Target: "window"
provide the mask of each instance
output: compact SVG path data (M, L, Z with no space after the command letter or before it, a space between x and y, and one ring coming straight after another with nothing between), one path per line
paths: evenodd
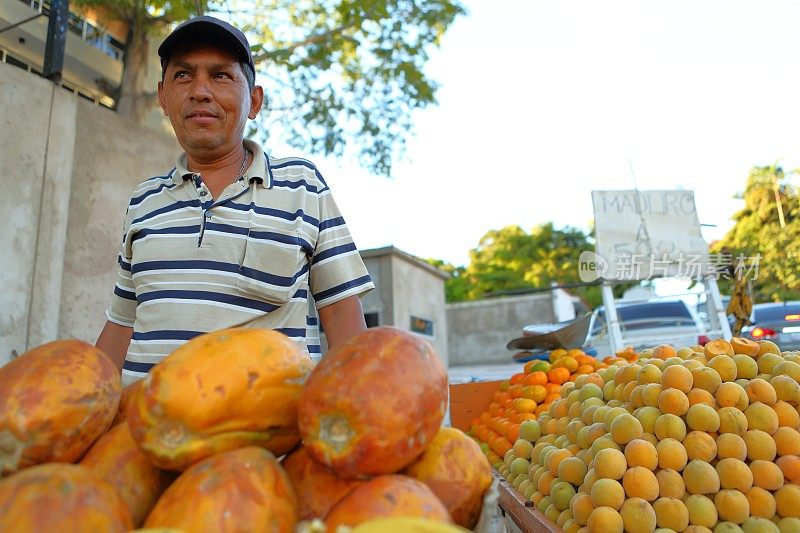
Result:
M621 305L617 308L618 317L622 331L629 331L656 328L663 328L695 325L695 320L685 303L681 301L662 301L637 304ZM599 335L606 326L604 313L604 309L599 309L596 314L596 318L591 331L591 335Z
M410 318L410 330L413 332L423 334L429 336L433 336L433 322L429 320L412 316Z
M371 328L379 326L379 315L376 311L372 313L365 313L364 316L367 328Z
M78 15L70 11L68 14L67 22L67 26L68 30L79 36L83 39L84 33L84 20Z
M789 314L800 314L800 305L791 302L789 303L784 303L761 305L755 306L753 314L755 322L774 321L783 321L785 316Z
M16 66L25 70L28 70L29 67L28 64L16 58L10 54L6 53L5 56L5 62L12 65Z

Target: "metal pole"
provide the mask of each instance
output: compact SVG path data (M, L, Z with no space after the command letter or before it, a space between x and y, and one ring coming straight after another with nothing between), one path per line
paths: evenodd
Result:
M732 332L727 318L726 311L723 306L716 278L715 276L710 275L705 278L703 282L706 289L708 312L710 317L715 316L722 338L729 340L732 336ZM711 325L715 325L712 319Z
M603 358L608 356L612 356L623 348L623 341L620 323L618 315L611 285L605 279L601 286L601 292L605 309L606 320L609 336L610 346L613 354L598 354L598 357Z
M69 4L68 0L52 0L49 16L43 72L43 76L49 79L55 83L61 83L64 59L67 31L68 10Z

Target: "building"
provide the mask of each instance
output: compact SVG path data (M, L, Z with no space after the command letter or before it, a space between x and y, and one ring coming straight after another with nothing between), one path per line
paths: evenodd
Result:
M109 108L114 108L114 88L118 86L122 78L123 62L127 29L124 25L111 23L105 26L99 22L100 18L98 11L89 9L78 12L71 8L68 18L62 87L82 97ZM43 68L50 3L42 0L0 0L0 61L16 66L40 75Z
M445 292L444 285L448 275L427 263L392 246L359 251L376 287L361 299L367 327L392 326L419 334L431 342L444 365L448 365L447 325L445 311Z

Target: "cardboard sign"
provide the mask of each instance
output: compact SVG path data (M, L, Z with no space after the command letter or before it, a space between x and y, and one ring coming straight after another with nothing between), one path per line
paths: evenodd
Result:
M580 273L582 278L632 281L669 276L699 278L709 273L708 248L702 237L693 191L683 190L643 191L631 190L614 191L593 191L592 196L595 219L596 242L595 253L585 252L581 257Z

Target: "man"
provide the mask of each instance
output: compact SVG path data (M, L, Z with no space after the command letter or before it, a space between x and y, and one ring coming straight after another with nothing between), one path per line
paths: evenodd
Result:
M220 20L205 16L187 21L174 30L158 49L162 65L162 80L158 85L158 101L184 151L172 172L143 181L135 190L127 211L118 263L118 276L106 323L96 343L121 368L125 384L145 376L151 367L188 339L208 331L237 326L277 329L306 347L312 356L320 354L315 314L309 312L308 298L312 295L330 348L366 328L359 296L374 287L322 175L305 159L272 159L254 142L242 138L247 119L256 117L264 100L263 88L255 85L255 71L249 45L243 32Z

